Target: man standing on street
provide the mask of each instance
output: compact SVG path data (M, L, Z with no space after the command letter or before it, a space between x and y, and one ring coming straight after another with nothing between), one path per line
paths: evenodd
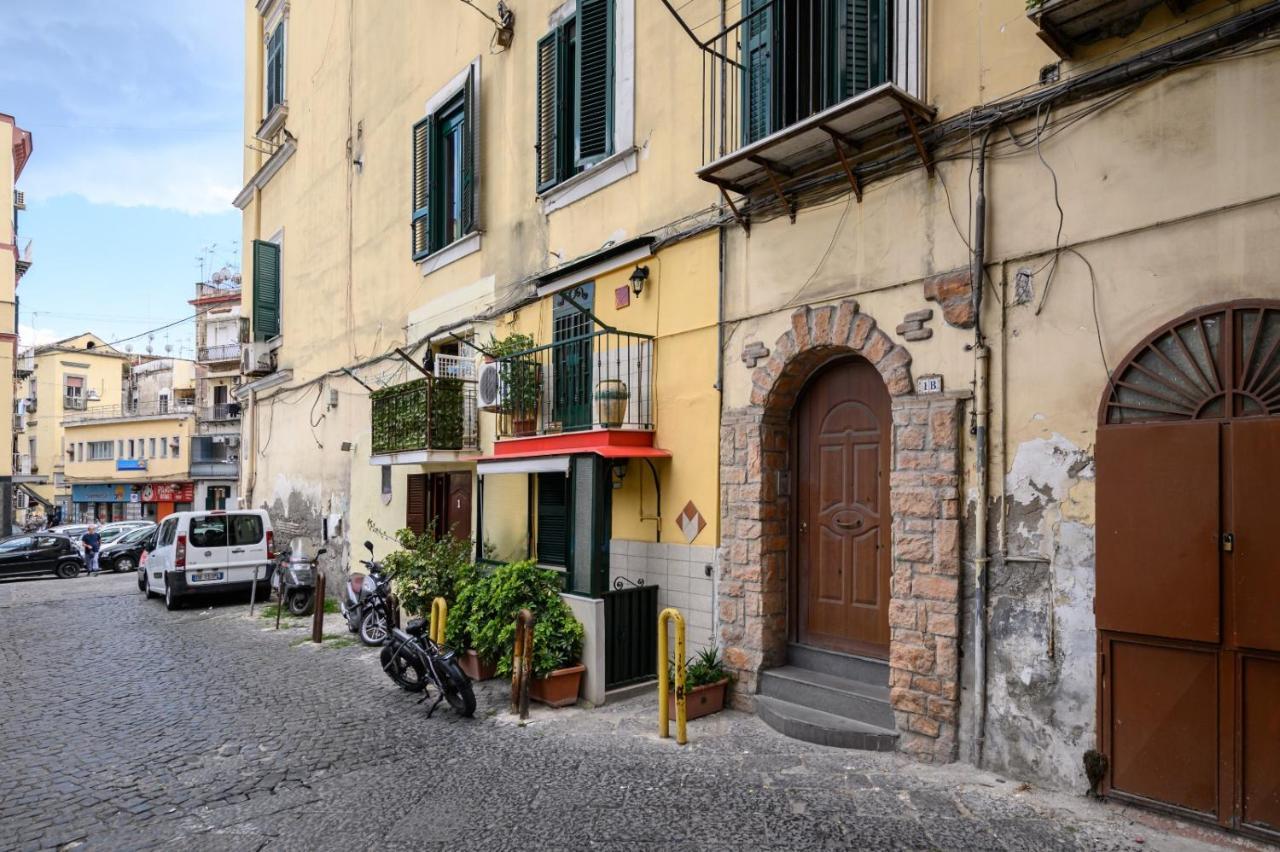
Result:
M99 573L98 557L101 541L96 525L90 525L88 530L82 537L81 541L84 546L86 565L91 576Z

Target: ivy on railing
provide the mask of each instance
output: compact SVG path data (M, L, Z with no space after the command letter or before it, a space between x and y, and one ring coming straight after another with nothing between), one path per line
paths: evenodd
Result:
M428 449L437 450L459 450L476 445L473 383L451 378L425 378L419 379L372 392L372 453L378 454Z

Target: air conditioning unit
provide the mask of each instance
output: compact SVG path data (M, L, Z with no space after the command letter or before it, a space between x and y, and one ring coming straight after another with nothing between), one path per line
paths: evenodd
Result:
M242 345L241 364L241 373L245 375L265 375L274 371L274 354L266 342L250 342Z
M501 378L500 364L496 362L485 362L480 365L477 377L477 402L479 410L488 411L499 411L503 406L505 394Z
M37 410L37 400L34 396L27 399L26 410L29 413L35 413Z
M97 401L100 399L100 395L96 389L88 389L86 396L89 401Z

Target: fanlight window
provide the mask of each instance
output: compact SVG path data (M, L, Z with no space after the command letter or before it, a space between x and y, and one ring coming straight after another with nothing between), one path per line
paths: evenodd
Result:
M1219 306L1174 322L1137 348L1115 373L1105 410L1104 423L1113 424L1280 415L1280 304L1248 304L1236 306Z

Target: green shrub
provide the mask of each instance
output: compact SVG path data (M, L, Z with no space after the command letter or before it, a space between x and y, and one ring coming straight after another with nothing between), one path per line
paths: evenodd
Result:
M696 658L690 658L686 663L686 690L732 678L731 674L724 666L719 654L718 648L710 647L703 649ZM668 666L668 680L670 685L674 686L675 672L675 663L673 659Z
M499 675L511 675L516 616L522 608L528 608L535 616L533 670L535 677L544 677L557 669L576 664L580 658L583 639L583 628L560 596L561 579L558 573L537 567L533 562L525 561L502 566L491 575L480 578L463 589L449 619L448 639L458 647L471 647L486 662L495 664Z
M471 558L471 542L445 534L437 542L430 533L416 535L408 529L402 529L395 535L402 549L389 554L383 562L384 572L393 579L395 592L405 613L414 616L429 616L434 597L443 597L452 607L462 590L476 580L476 570Z

